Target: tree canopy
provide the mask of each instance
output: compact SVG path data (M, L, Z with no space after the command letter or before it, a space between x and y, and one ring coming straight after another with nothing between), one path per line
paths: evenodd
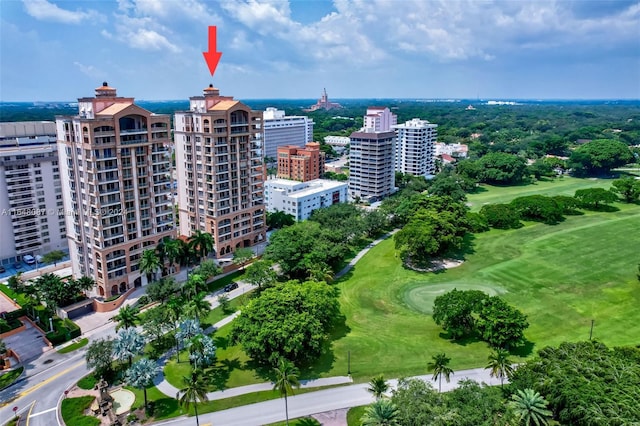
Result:
M240 343L247 354L257 362L274 366L281 357L296 363L307 363L314 360L321 354L323 345L327 338L327 334L339 314L339 306L335 289L325 283L290 281L265 290L242 309L241 314L234 320L231 335L232 340Z
M580 176L595 175L607 173L614 168L622 166L633 161L633 155L627 144L622 142L610 139L596 139L576 148L572 153L568 161L568 165L572 170L575 175Z
M610 204L615 202L619 199L614 193L603 188L586 188L575 191L575 197L583 206L597 210L604 204Z
M630 176L618 179L617 179L612 182L613 187L610 190L620 195L626 202L631 203L638 201L640 197L640 180Z

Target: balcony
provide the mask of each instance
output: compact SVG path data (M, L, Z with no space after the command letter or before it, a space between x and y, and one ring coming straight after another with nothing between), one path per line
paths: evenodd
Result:
M148 132L148 128L146 127L140 127L142 128L130 129L121 129L120 132L121 135L143 134Z

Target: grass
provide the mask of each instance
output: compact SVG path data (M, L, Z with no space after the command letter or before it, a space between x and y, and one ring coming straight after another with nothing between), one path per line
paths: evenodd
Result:
M176 417L183 414L176 399L165 395L155 387L147 388L147 393L148 401L153 401L153 421L161 420ZM132 411L138 408L144 407L144 395L142 390L127 386L125 388L133 392L136 398L132 407Z
M355 407L349 409L347 413L347 426L361 426L361 419L365 412L366 406L359 406Z
M317 420L312 417L301 417L303 418L289 419L289 426L319 426L321 425ZM263 426L285 426L288 424L284 421L281 422L271 423ZM360 426L360 424L357 425Z
M219 306L213 309L206 318L203 318L201 322L203 328L206 328L218 322L231 314L236 311L246 304L252 292L247 293L233 299L229 300L229 306L228 311L224 311L221 306Z
M74 343L63 348L58 350L58 354L59 353L63 354L68 353L83 347L87 345L88 344L88 340L87 338L83 338L77 342Z
M24 367L20 367L0 375L0 390L5 388L9 386L17 380L20 376L24 370Z
M100 420L98 418L84 415L84 413L91 405L95 398L94 396L84 396L80 397L63 399L61 406L61 412L64 422L69 425L78 426L96 426L100 424Z
M595 319L594 338L610 346L639 343L635 326L640 320L640 287L635 276L640 248L640 206L617 203L619 211L611 213L589 212L582 216L570 217L556 227L531 222L521 229L504 231L495 230L477 235L463 265L441 273L420 273L403 268L390 239L373 248L337 286L340 290L341 310L346 317L345 336L333 341L324 376L343 375L347 370L347 353L351 353L351 371L355 380L363 382L380 373L388 377L400 377L427 373L426 364L434 354L444 352L451 357L453 369L483 367L490 352L487 344L472 338L456 343L447 340L441 328L434 323L429 314L435 296L453 288L484 288L497 293L526 314L531 325L524 334L530 343L513 357L518 360L547 345L556 345L565 340L583 340L588 338L591 319ZM470 200L477 209L485 202L508 202L511 197L533 193L534 189L545 194L570 194L581 187L598 186L610 182L567 178L528 187L487 188L484 192L471 196Z
M77 386L82 389L87 390L95 389L94 388L96 384L97 384L98 380L94 375L95 374L91 374L84 377L78 381Z

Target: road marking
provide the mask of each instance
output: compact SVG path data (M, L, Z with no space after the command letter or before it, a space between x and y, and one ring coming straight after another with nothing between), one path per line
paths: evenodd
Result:
M85 363L85 361L81 361L49 378L20 393L18 397L23 397L29 394L62 376L66 374L70 371Z
M34 417L51 412L57 409L57 407L52 407L52 408L42 411L32 414L30 414L30 417Z
M31 414L32 411L35 406L36 400L34 400L28 413L27 412L26 421L26 426L29 426L29 421Z

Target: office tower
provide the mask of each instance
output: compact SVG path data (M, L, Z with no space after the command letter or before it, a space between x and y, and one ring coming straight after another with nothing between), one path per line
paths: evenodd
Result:
M139 270L139 261L144 250L154 248L161 239L175 236L171 193L170 160L167 147L170 143L170 116L152 113L136 105L133 98L117 97L116 90L105 83L95 90L95 97L78 98L79 115L72 117L56 117L61 174L65 209L76 214L67 216L67 235L74 276L88 275L96 280L96 295L108 297L142 285L146 278Z
M403 124L392 127L396 130L397 138L395 148L395 170L407 174L429 177L435 173L435 145L437 137L437 125L429 123L428 121L415 118Z
M210 85L202 95L190 98L190 111L176 112L174 121L180 234L189 237L195 229L210 233L213 237L217 257L232 253L236 248L248 247L265 240L265 207L263 201L263 167L261 155L262 131L262 112L252 110L247 106L229 96L220 96L219 90Z
M320 150L320 144L315 142L306 144L304 148L293 146L284 146L278 147L277 154L277 177L280 178L294 180L303 182L320 178L324 174L325 153Z
M66 227L57 151L56 127L54 122L41 121L37 122L12 122L0 123L0 233L2 240L0 247L0 262L6 269L16 262L21 262L24 255L43 255L54 250L67 251Z
M393 193L395 183L394 164L394 153L395 131L379 132L369 131L362 129L350 135L350 157L349 161L350 171L348 187L351 199L357 198L370 201L377 201Z
M366 129L370 129L377 132L390 131L397 123L397 115L392 113L387 107L369 107L363 119L363 127Z
M304 116L286 116L284 111L272 107L268 107L263 114L264 140L262 153L264 157L276 159L278 146L296 146L303 147L308 143L313 141L313 133L314 123L311 118Z

